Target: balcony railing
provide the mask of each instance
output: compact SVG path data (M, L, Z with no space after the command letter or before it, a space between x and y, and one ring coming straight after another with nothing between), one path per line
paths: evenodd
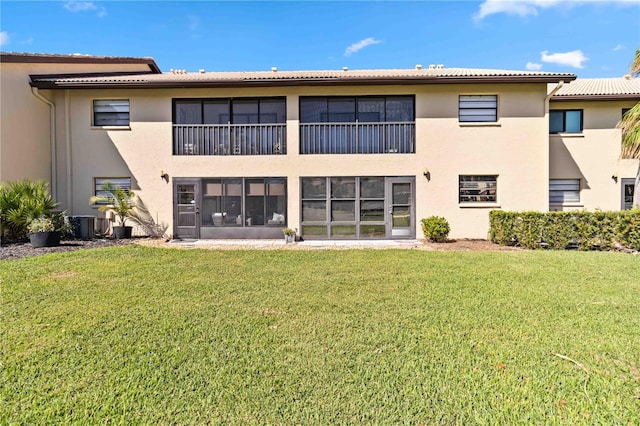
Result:
M217 155L221 156L232 155L286 155L286 124L249 124L227 125L191 125L173 124L173 155Z
M300 125L300 154L366 154L395 153L415 153L415 122L357 123L316 123Z

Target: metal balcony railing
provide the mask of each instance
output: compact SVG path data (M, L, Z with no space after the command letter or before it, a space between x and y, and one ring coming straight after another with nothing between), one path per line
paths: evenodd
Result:
M300 125L300 154L369 154L392 153L415 153L415 122L356 123L309 123Z
M173 155L217 155L221 156L232 155L286 155L286 124L282 124L241 124L213 125L205 124L199 125L191 124L187 125L173 124Z

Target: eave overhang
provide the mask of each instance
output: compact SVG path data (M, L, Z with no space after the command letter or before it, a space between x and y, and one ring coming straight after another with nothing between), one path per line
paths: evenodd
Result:
M64 79L54 80L38 80L37 77L42 78L46 76L33 76L30 86L42 89L115 89L119 88L134 89L205 88L233 88L256 87L305 86L351 86L374 85L409 85L432 84L517 83L556 83L560 81L573 81L577 77L570 75L560 76L481 76L465 77L429 76L394 78L309 78L265 79L201 80L187 81L173 80L145 81L141 80L135 81L64 81Z

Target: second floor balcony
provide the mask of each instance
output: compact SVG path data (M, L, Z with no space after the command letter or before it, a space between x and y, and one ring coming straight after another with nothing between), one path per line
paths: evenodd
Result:
M352 154L415 153L415 122L406 122L342 123L306 123L300 125L300 154Z
M173 155L209 155L213 156L270 155L286 155L286 124L173 124Z

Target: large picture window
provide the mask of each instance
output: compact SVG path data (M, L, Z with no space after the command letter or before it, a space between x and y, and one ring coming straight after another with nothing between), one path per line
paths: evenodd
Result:
M391 153L415 153L415 117L413 96L343 96L339 97L300 97L300 154L368 154Z
M391 122L411 122L415 121L413 96L369 96L365 97L300 97L300 123L352 123L356 121L366 123Z
M241 98L223 99L174 99L174 124L273 124L286 122L286 98L261 98L257 99Z
M203 179L202 222L202 226L231 227L246 227L267 226L282 227L286 226L286 178L220 178L220 179Z

